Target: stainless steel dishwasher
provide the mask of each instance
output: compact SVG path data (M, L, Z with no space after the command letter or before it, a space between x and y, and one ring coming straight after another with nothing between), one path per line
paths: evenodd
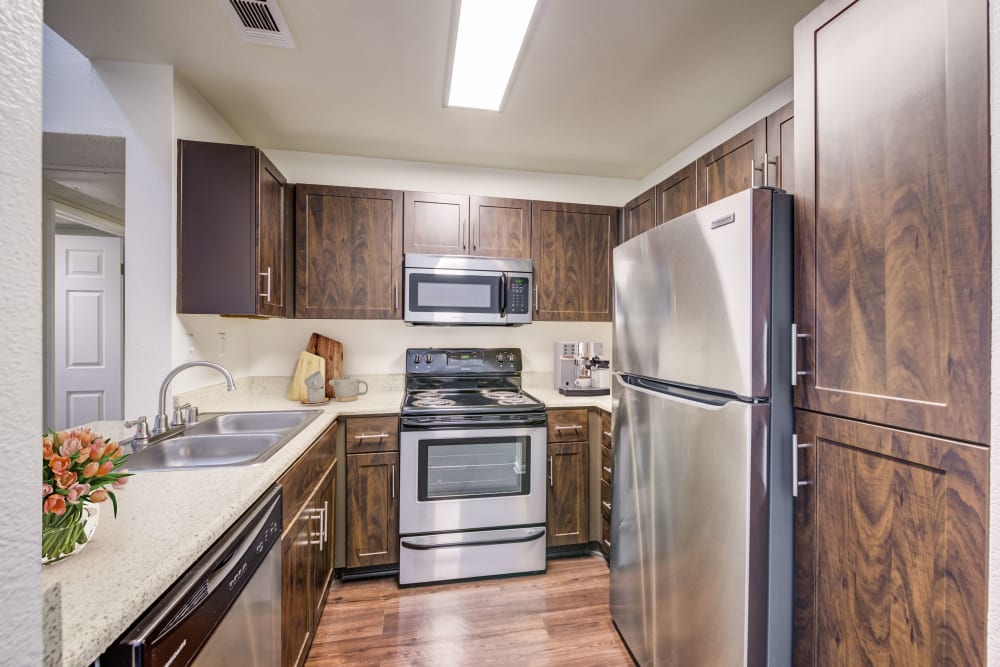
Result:
M145 613L99 661L100 665L128 665L138 667L162 667L238 665L242 667L278 667L281 659L281 561L282 499L280 487L274 487L237 521L153 607Z

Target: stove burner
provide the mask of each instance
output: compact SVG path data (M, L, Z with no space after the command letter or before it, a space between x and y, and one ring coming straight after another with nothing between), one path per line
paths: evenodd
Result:
M413 401L413 405L417 407L433 407L437 408L442 407L449 407L455 405L456 401L438 396L422 396Z
M489 391L483 394L487 398L500 401L509 401L513 403L523 403L528 401L520 393L513 391Z

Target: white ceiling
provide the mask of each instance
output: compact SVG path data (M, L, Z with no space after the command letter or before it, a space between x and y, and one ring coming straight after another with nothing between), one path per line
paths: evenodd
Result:
M298 47L293 50L244 43L235 32L225 0L45 0L45 21L89 58L173 65L248 142L265 147L350 155L629 178L640 178L792 74L792 26L820 0L542 0L502 113L442 107L453 10L452 0L281 0L281 6Z

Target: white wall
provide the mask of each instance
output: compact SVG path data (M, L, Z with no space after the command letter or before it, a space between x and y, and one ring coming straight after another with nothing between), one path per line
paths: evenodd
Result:
M997 133L1000 123L1000 2L989 2L990 84L991 165L992 209L992 291L993 307L992 311L991 382L991 443L995 448L1000 442L1000 138ZM990 505L989 544L990 553L988 591L988 632L987 636L988 664L994 667L1000 667L1000 493L990 483ZM1000 456L993 456L995 449L991 449L990 480L1000 480Z
M43 125L44 131L121 136L126 139L125 334L125 415L149 414L155 405L160 380L171 367L173 268L171 251L174 235L172 116L173 112L173 72L172 67L104 61L92 63L47 26L44 32L44 86Z
M8 467L4 488L4 506L0 523L0 665L38 665L42 662L39 468L35 468L42 426L41 133L42 0L6 0L0 4L0 134L0 221L0 244L4 249L5 260L0 268L0 291L5 322L0 331L4 379L0 386L0 422L3 426L3 441L8 452L21 452L22 465Z

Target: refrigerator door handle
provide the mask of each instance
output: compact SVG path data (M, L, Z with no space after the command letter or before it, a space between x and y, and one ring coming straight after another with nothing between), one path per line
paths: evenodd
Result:
M632 376L632 381L627 381L623 373L615 373L619 382L624 388L683 404L714 411L723 409L730 400L721 397L715 400L704 398L699 399L694 396L689 396L679 388L665 386L661 387L656 383Z

